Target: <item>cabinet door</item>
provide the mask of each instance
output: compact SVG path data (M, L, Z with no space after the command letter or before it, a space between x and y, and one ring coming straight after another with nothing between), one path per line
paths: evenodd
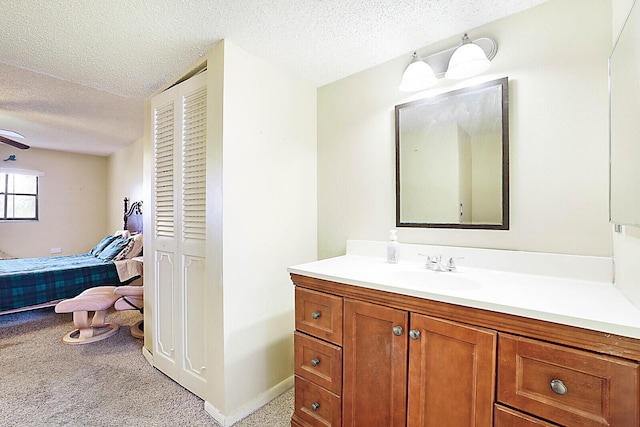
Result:
M344 359L343 426L393 427L406 425L406 387L408 342L407 337L408 312L363 302L346 299L344 303L344 318L343 355Z
M493 331L412 313L410 321L411 327L411 336L409 348L408 426L450 427L491 427L492 418L495 384L495 369L497 334Z

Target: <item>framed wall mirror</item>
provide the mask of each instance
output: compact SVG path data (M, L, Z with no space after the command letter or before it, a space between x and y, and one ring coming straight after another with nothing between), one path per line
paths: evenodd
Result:
M508 77L395 106L396 160L396 227L417 227L509 230L509 132L508 109Z

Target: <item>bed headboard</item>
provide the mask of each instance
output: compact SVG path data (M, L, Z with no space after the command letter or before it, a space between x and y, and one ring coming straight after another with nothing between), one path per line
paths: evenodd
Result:
M124 200L124 225L123 229L128 230L133 234L137 233L141 233L143 232L142 203L142 201L134 201L129 207L129 199L125 197Z

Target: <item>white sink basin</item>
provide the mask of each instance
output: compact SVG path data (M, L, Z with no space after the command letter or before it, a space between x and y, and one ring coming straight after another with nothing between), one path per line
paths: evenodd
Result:
M481 287L480 283L468 278L464 277L463 273L445 272L435 272L435 273L424 278L424 286L428 289L439 289L462 290L475 290Z
M465 291L481 289L481 283L473 279L470 275L463 272L441 272L429 270L425 268L409 268L397 266L388 270L385 275L386 279L400 287L410 289L426 291L434 290Z

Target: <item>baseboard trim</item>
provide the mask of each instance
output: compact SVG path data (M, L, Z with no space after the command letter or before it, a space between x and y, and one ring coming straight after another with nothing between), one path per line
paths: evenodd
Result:
M153 361L153 354L145 347L142 348L142 353L144 357L151 366L154 366Z
M261 394L255 399L251 401L237 410L226 416L215 407L207 401L204 402L204 408L207 413L213 417L215 421L224 427L228 427L251 414L290 388L294 386L294 375L285 380Z

